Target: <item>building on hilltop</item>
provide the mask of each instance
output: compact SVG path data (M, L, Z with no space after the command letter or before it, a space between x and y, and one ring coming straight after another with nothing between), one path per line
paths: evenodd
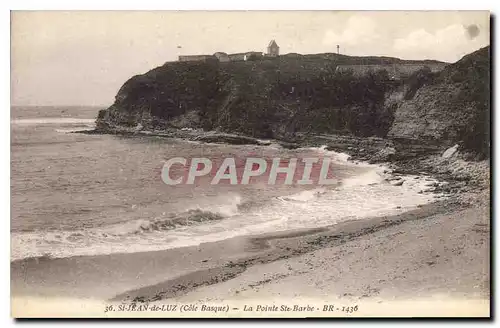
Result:
M187 55L183 56L179 56L179 61L200 61L205 62L213 60L217 60L217 58L215 56L211 55Z
M250 51L248 52L232 54L229 54L229 60L232 61L244 61L257 59L262 57L264 53L260 52Z
M262 58L264 54L261 52L250 51L250 52L245 53L243 60L247 61L248 60L253 60Z
M229 54L229 60L232 61L244 61L246 53L237 53L233 54Z
M272 40L271 40L267 48L267 53L266 55L271 57L275 57L279 56L279 47L274 39Z
M262 58L263 56L274 57L279 56L279 47L273 39L269 44L267 48L267 53L260 52L256 51L250 51L241 53L229 54L222 52L217 52L212 55L187 55L179 56L179 61L201 61L205 62L213 60L216 60L220 62L226 62L241 61L256 60Z
M228 54L224 52L217 52L213 55L221 62L229 62L231 60Z
M197 55L179 56L179 61L201 61L205 62L213 60L216 60L220 62L229 62L242 61L255 60L263 57L263 52L250 51L248 52L232 54L228 54L223 52L217 52L213 55Z

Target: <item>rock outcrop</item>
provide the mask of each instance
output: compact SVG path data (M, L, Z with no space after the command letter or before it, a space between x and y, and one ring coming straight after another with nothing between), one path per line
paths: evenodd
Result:
M340 72L336 70L338 65L379 63L404 65L406 61L387 57L354 57L332 54L323 55L285 56L242 62L171 62L128 80L119 91L113 105L99 114L96 127L102 131L113 130L119 127L135 127L140 123L144 130L163 130L169 128L190 128L235 133L254 137L290 140L298 132L329 133L384 137L390 128L393 117L391 110L385 106L386 94L399 87L397 82L391 81L386 71L370 72L360 77L350 72ZM418 62L407 61L413 65Z
M429 150L441 152L457 143L460 149L476 151L485 155L489 155L489 133L490 111L489 47L485 47L444 68L441 72L433 72L430 68L420 70L403 81L392 80L386 71L372 72L362 76L336 70L336 66L363 63L405 64L402 60L385 57L352 57L334 54L285 56L242 62L172 62L130 79L120 89L112 106L100 112L96 124L98 131L104 133L130 129L158 132L185 128L222 133L209 141L221 142L228 134L286 141L295 148L296 136L300 134L323 134L364 137L391 138L391 142L379 148L375 147L379 160L412 156L417 157ZM253 139L231 138L227 141L238 143L254 143ZM420 62L411 61L412 65Z
M431 77L421 86L417 86L413 96L400 102L395 111L393 124L388 134L391 138L416 140L431 143L438 143L446 147L459 142L466 149L485 152L489 147L490 99L490 50L489 46L463 57L460 61L449 65L441 72Z

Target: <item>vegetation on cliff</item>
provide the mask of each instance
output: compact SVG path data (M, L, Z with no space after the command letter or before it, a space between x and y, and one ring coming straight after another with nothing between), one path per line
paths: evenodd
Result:
M360 76L348 72L337 72L336 67L340 64L400 64L406 61L387 57L352 57L334 54L303 55L293 54L272 58L265 58L239 62L171 62L128 80L117 94L115 104L100 113L97 122L98 129L109 130L115 127L138 127L150 130L160 130L170 128L200 128L264 138L292 139L296 132L306 132L388 137L446 144L460 142L468 149L478 150L486 155L489 148L489 46L471 54L436 74L424 68L402 81L391 80L385 70ZM425 62L407 61L412 64Z
M427 71L418 72L407 85L405 100L399 103L395 111L395 118L389 134L390 137L423 140L448 145L460 143L464 149L474 151L486 156L489 154L490 128L490 51L489 46L465 56L457 62L449 65L441 72L434 74Z
M135 76L126 82L117 94L115 103L108 109L99 114L98 126L102 128L109 126L135 126L139 123L146 128L161 129L169 126L198 128L234 132L257 137L289 138L297 131L348 133L363 136L373 135L384 136L390 127L392 115L384 106L385 93L394 88L385 71L358 77L349 72L337 73L335 69L338 62L325 55L312 56L283 56L278 58L239 62L220 63L216 62L179 62L167 63L142 75ZM349 63L348 56L342 56L341 63ZM366 62L374 62L375 58L367 57ZM362 57L352 57L354 62L360 61Z

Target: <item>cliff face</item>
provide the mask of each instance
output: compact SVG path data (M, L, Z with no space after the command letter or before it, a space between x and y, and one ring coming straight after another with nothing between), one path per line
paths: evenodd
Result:
M241 62L177 62L169 63L141 75L135 76L125 83L118 93L114 105L100 113L97 123L99 129L108 129L118 126L133 127L139 124L146 129L164 129L170 127L187 127L236 132L257 137L287 138L299 131L350 133L363 136L372 135L385 136L393 118L384 106L385 93L394 87L383 73L370 74L360 77L348 72L336 72L337 62L327 57L283 56L278 58Z
M237 133L257 137L289 139L297 132L307 132L389 137L443 145L461 142L466 148L483 151L489 149L489 46L464 57L459 62L447 66L440 72L423 69L400 81L393 81L386 71L366 74L362 76L337 70L337 66L355 64L442 65L432 61L406 61L385 57L354 57L332 54L306 55L290 55L239 62L172 62L132 78L125 83L118 93L114 105L100 112L97 121L97 129L109 132L118 127L133 127L150 130L160 130L170 128L199 128Z
M449 65L442 71L435 75L431 75L421 86L417 85L413 91L414 95L399 103L395 112L394 121L387 136L395 138L411 139L429 142L437 142L447 146L456 143L462 143L465 148L476 150L486 153L489 147L490 99L490 55L488 46L466 56L456 63Z

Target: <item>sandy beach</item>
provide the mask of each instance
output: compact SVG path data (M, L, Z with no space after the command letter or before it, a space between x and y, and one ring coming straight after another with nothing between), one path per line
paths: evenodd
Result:
M275 316L299 316L430 315L489 316L489 237L490 233L489 210L489 194L482 191L461 195L461 202L446 200L426 205L400 215L344 222L329 227L242 237L191 247L153 252L76 257L57 259L31 259L13 262L11 268L13 305L13 314L20 310L29 316L50 316L50 312L58 315L79 316L74 307L61 307L60 302L64 299L87 304L86 314L91 303L95 301L94 315L101 315L105 304L133 303L142 304L232 304L237 308L229 316L245 316L241 309L250 304L302 304L308 299L314 304L333 302L358 307L357 313L301 312L271 314ZM151 316L149 312L115 312L107 315L124 316ZM45 308L30 308L32 299L44 299ZM200 316L212 316L212 312L199 312ZM412 305L421 300L421 311ZM50 303L58 306L50 311ZM271 315L265 311L261 315Z
M392 215L356 216L352 219L335 221L350 208L363 208L362 198L352 198L352 206L340 201L334 204L345 204L335 212L335 207L326 202L322 215L336 223L312 228L284 229L267 229L265 233L251 233L190 246L148 251L121 248L105 253L66 256L73 250L58 246L61 256L34 256L11 260L12 315L25 317L134 316L180 317L184 316L227 317L284 316L288 317L323 316L426 316L433 315L489 316L490 226L489 161L469 161L461 153L445 159L440 153L415 160L405 158L405 154L413 151L409 149L400 151L401 159L385 163L377 168L385 178L375 179L374 192L362 195L377 197L386 190L399 197L391 206L399 208ZM143 198L148 210L164 211L165 202L155 206L148 203L152 180L137 180L142 183L131 189L128 180L115 179L113 167L123 164L134 175L135 162L107 162L104 176L89 176L78 172L82 185L93 187L82 196L101 201L120 190L135 204ZM63 140L67 138L97 143L93 148L122 146L118 158L127 154L135 147L138 159L144 148L153 150L173 147L174 153L186 148L187 143L167 139L149 143L149 139L118 139L77 134L52 134ZM375 159L383 141L361 140L367 145L350 146L353 140L331 137L327 141L344 157L351 155L354 161L345 162L338 172L347 176L353 172L363 173L370 169L362 160ZM50 193L44 200L32 196L33 206L39 206L38 212L59 211L59 198L68 196L63 193ZM75 220L89 216L85 207L87 203L70 197L62 214L75 213ZM165 304L178 307L168 312L130 311L129 306L157 306ZM422 196L434 200L407 210L404 197ZM41 170L56 166L44 148L40 148L39 162ZM84 234L68 234L67 245L72 247L74 241L86 250ZM153 240L161 247L162 238L171 238L176 229L163 231ZM294 203L281 202L297 211L308 202L300 199ZM404 187L418 182L427 189L412 193ZM120 213L144 215L133 207L124 208L120 200ZM141 236L142 225L123 236L130 239ZM216 152L227 148L205 147L201 144L188 144L203 150ZM112 188L96 188L103 181L123 183ZM88 157L78 157L91 165L100 162L87 151ZM35 220L15 221L25 230ZM58 239L46 239L43 246L60 245ZM145 177L154 165L141 162ZM116 205L103 204L96 209L117 210ZM323 136L309 145L317 147L326 141ZM267 198L278 195L280 190L267 191ZM43 179L36 168L32 173L33 177ZM120 232L108 229L97 236ZM249 195L263 194L262 190L248 191ZM62 185L54 191L65 190L64 180L59 178ZM179 312L182 305L190 307L188 312ZM74 194L81 193L80 186L75 185ZM348 200L350 188L341 196ZM20 197L18 208L26 208ZM100 216L113 216L114 212L106 212ZM62 161L59 165L66 170L67 163ZM195 221L193 228L204 226ZM214 306L204 312L202 306ZM136 195L136 190L144 190L142 195ZM165 200L172 196L164 192ZM225 313L217 307L227 307ZM420 304L418 310L411 302ZM342 190L331 193L338 196Z

